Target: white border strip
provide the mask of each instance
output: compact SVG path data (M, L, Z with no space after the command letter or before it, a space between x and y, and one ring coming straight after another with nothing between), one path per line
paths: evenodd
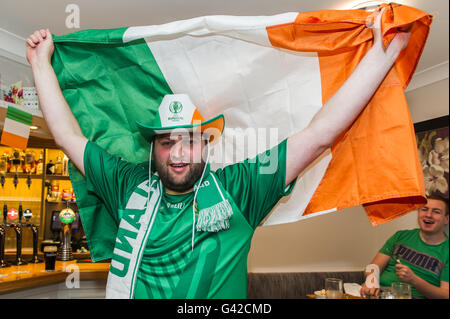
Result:
M418 72L414 74L412 79L405 92L407 92L426 86L445 79L449 79L449 62L448 60L436 65Z
M29 66L29 64L26 59L25 39L19 36L4 29L0 28L0 56L2 56L24 65Z

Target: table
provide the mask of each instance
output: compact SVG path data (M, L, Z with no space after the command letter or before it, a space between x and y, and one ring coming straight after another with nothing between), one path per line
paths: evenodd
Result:
M76 270L79 270L80 280L89 280L106 279L109 271L110 263L79 263L75 260L70 261L56 261L55 266L55 271L49 272L45 271L45 263L31 264L20 266L12 266L0 269L0 299L2 294L9 293L15 291L57 283L64 282L70 274Z
M364 298L355 296L344 293L342 298L340 299L366 299ZM315 294L308 294L305 296L309 299L316 299L316 298Z

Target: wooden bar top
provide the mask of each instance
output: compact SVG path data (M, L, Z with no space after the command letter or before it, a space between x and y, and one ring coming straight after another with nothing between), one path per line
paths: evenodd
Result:
M71 261L56 261L55 266L55 271L45 271L45 263L31 264L31 263L20 266L16 266L12 265L6 268L0 268L0 299L2 294L24 289L62 282L64 282L68 276L76 270L80 270L80 280L85 280L106 279L109 271L110 263L78 263L76 259Z

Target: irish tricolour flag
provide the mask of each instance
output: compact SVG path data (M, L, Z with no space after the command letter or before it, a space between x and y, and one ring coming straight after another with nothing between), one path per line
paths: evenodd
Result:
M269 142L275 144L306 127L314 115L344 82L373 44L372 30L366 24L373 20L371 13L361 10L332 11L325 10L305 13L288 13L271 16L207 16L160 25L142 26L105 30L86 30L53 38L56 46L52 62L64 94L85 135L112 153L132 162L148 161L149 145L138 132L135 122L150 123L164 95L171 93L188 93L206 120L223 112L226 126L222 139L225 151L236 146L233 137L239 129L245 135L255 129L276 130L276 138ZM432 18L428 14L407 6L391 4L383 14L382 29L385 45L389 44L399 27L415 22L410 42L364 111L346 133L298 178L294 191L276 206L265 224L290 222L356 205L364 205L371 224L378 225L410 212L425 202L424 182L416 147L414 131L403 91L411 79L425 44ZM94 235L95 230L115 229L116 223L98 200L87 193L85 180L72 169L71 175L85 228ZM225 165L256 154L259 149L238 149ZM109 241L97 236L92 242ZM101 257L101 252L94 253L94 259Z
M30 126L32 122L32 115L15 107L8 106L2 132L0 144L14 147L20 149L25 150L27 146L30 130Z

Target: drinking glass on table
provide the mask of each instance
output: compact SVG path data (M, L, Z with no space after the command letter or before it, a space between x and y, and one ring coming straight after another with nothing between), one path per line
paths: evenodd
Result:
M382 290L379 295L379 299L395 299L395 297L392 292L391 289L384 289L386 290Z
M45 270L46 271L54 271L55 269L55 263L57 255L57 247L55 246L48 246L44 247Z
M343 282L341 279L333 278L326 278L325 281L326 298L329 299L342 299L343 295Z
M392 285L392 294L394 295L395 299L410 299L412 298L411 293L411 287L409 284L401 282L393 282Z

